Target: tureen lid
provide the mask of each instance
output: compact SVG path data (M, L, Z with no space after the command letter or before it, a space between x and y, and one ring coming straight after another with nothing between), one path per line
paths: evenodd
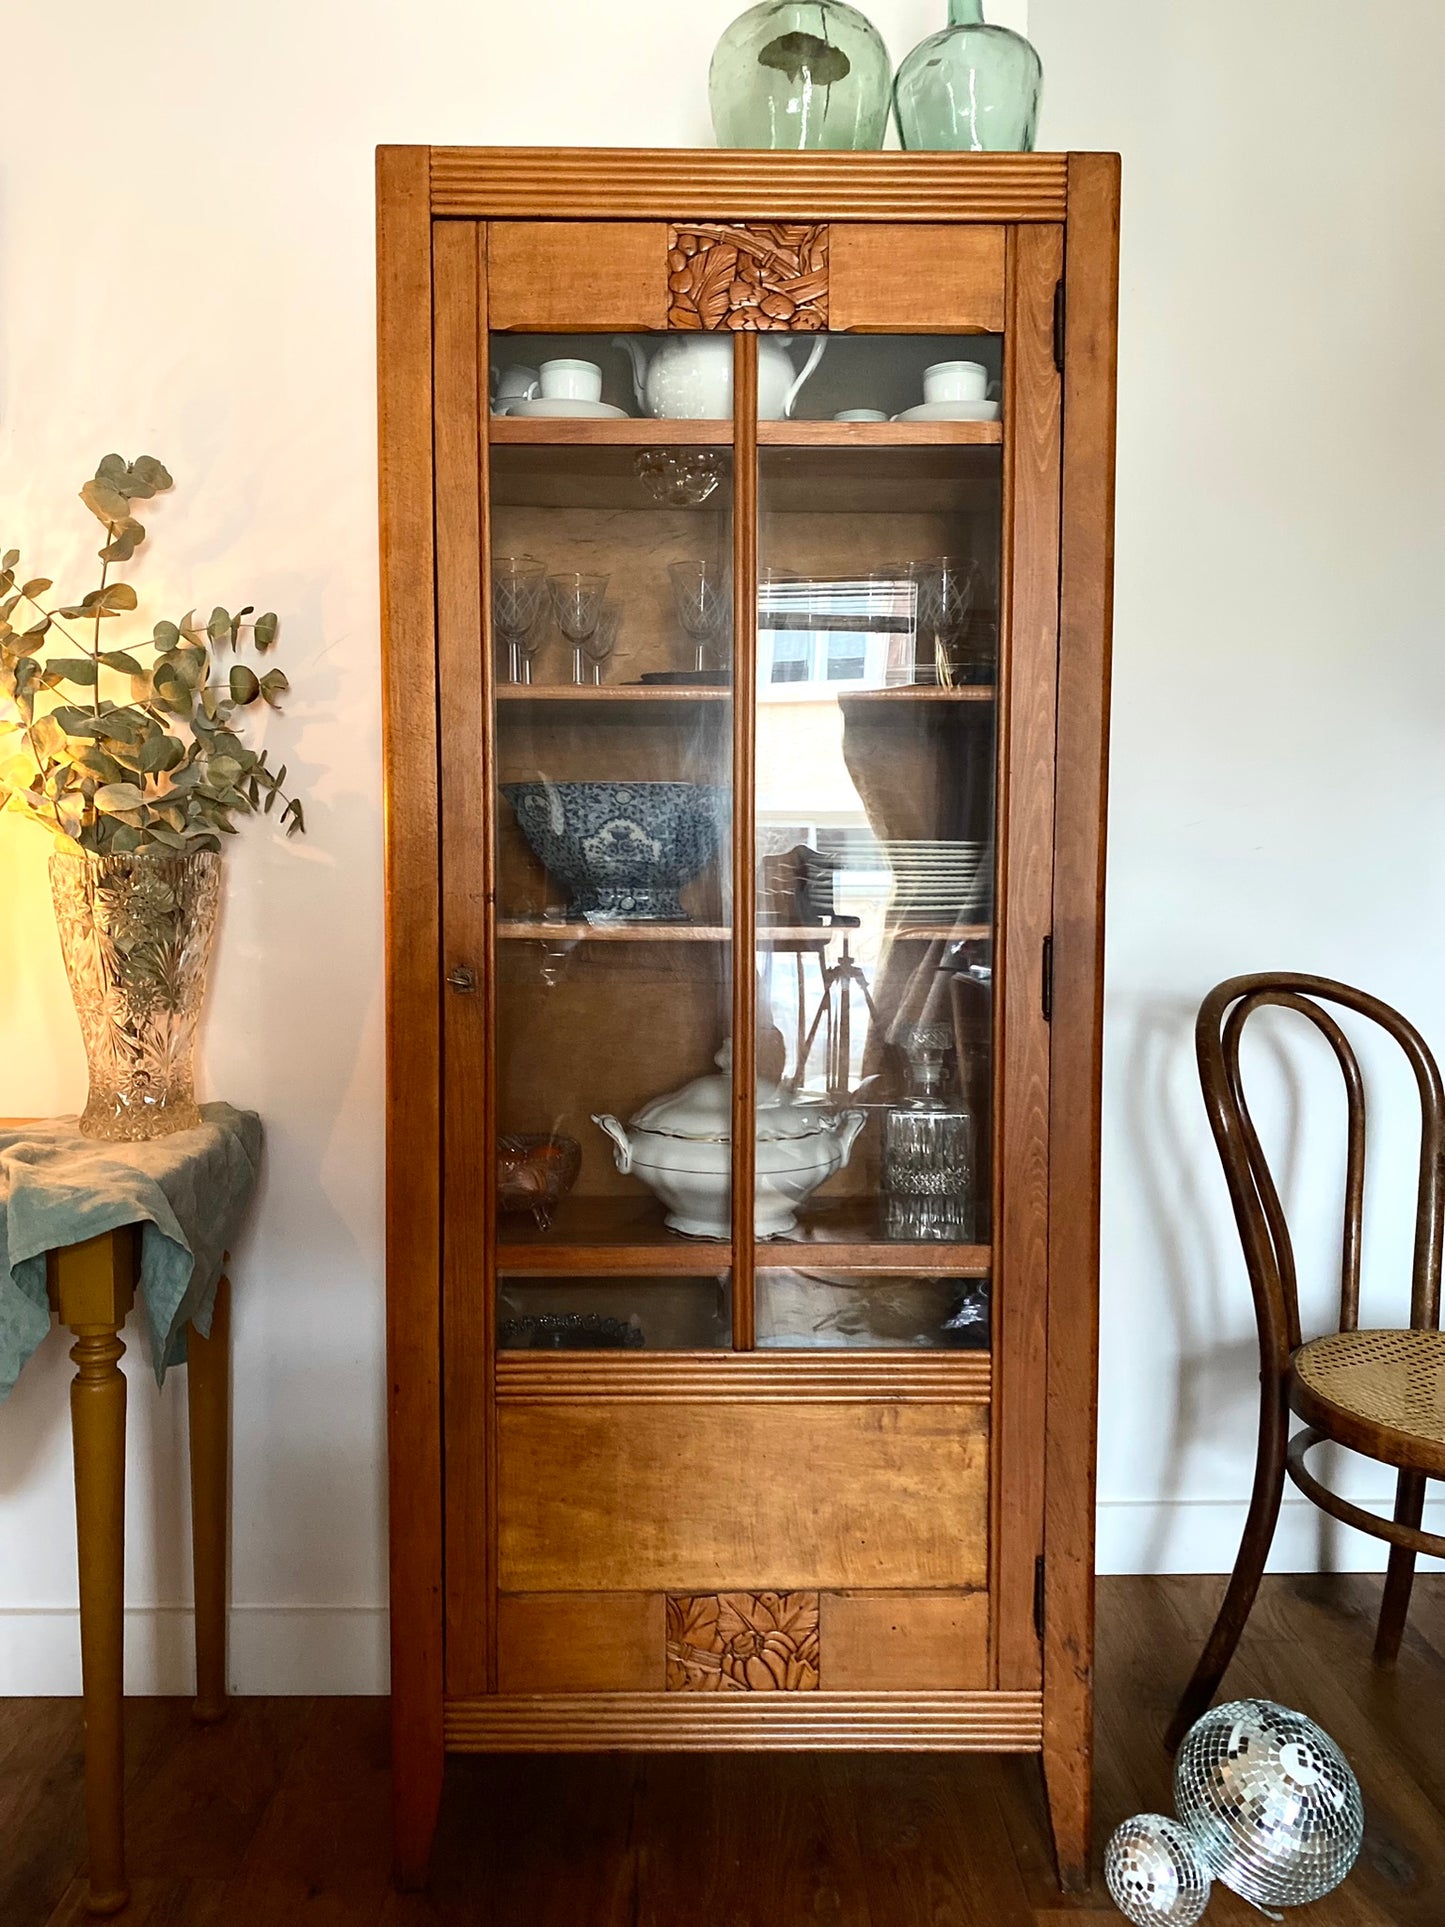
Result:
M692 1140L727 1142L731 1139L731 1040L726 1040L714 1058L720 1070L694 1079L675 1091L655 1097L634 1114L630 1122L634 1128ZM828 1129L832 1116L813 1106L799 1103L779 1085L759 1079L757 1087L757 1139L761 1142L817 1136Z

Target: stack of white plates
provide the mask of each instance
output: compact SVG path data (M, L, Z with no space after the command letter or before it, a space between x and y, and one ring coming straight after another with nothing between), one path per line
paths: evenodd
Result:
M992 891L992 845L976 841L919 841L887 840L880 845L895 879L891 916L911 920L949 921L974 919L987 909Z

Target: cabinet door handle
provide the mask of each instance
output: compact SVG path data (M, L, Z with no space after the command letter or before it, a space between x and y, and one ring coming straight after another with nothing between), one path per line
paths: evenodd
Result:
M453 990L461 994L468 994L475 991L477 982L475 974L468 966L458 965L448 973L446 981Z

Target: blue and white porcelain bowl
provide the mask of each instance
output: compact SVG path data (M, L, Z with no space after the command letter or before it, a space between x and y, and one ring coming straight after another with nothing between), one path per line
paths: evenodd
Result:
M677 894L680 888L697 877L716 854L723 835L726 793L717 786L680 782L553 782L542 780L501 786L529 845L551 876L570 891L569 917L591 921L689 921Z

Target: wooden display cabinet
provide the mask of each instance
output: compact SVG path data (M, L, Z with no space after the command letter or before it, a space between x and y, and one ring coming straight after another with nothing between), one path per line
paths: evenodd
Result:
M424 1875L447 1751L882 1748L1041 1754L1062 1880L1088 1877L1101 915L1110 597L1118 161L1110 155L785 154L389 148L379 153L382 574L387 702L388 1258L394 1745L398 1875ZM596 675L543 626L525 683L493 625L494 557L607 575L617 644ZM498 1136L560 1134L580 1146L579 1174L549 1225L498 1213ZM709 1076L653 1136L699 1197L687 1236L598 1125ZM590 783L629 785L614 817L585 824L584 883L547 869L503 786L540 781L554 831ZM491 412L493 376L563 357L600 367L603 404L582 415ZM641 419L625 341L688 371L723 367L725 400L708 419ZM1002 404L998 419L918 419L923 369L950 359L981 364ZM705 564L731 615L705 639L703 680L668 590L675 563ZM625 894L671 836L673 802L707 824L676 901ZM827 347L788 420L774 415L780 352L801 356L823 336ZM847 1140L852 1154L820 1184L801 1167ZM713 1069L725 1042L746 1076Z

